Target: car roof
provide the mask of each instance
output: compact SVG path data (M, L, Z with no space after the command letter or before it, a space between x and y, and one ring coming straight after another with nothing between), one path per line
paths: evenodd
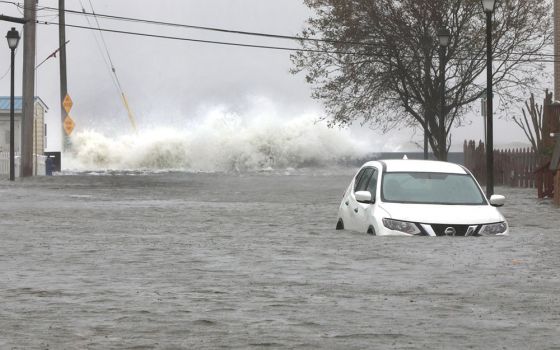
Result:
M366 166L371 166L381 164L384 172L425 172L442 173L463 174L467 174L466 170L461 166L457 164L447 162L426 160L411 160L407 159L399 160L392 159L390 160L381 160L368 162L363 165Z

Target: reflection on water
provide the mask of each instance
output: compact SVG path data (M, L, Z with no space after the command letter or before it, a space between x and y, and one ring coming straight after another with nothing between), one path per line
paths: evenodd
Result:
M509 203L502 209L511 226L511 236L503 238L424 238L373 237L363 234L335 231L337 206L354 170L341 173L325 170L291 170L288 177L281 171L232 175L213 173L115 173L102 176L81 175L40 178L12 184L0 181L0 233L3 241L0 250L0 348L80 349L263 348L506 348L510 349L549 348L559 345L560 305L560 256L559 211L548 201L536 201L534 190L499 188L495 191L506 195Z

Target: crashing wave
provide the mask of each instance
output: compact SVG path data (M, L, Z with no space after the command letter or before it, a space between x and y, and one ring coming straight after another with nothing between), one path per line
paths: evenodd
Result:
M332 129L321 123L316 123L316 117L308 115L288 120L277 118L256 118L246 121L238 116L225 113L214 113L200 123L184 129L168 128L157 128L111 138L98 131L88 130L76 133L71 139L72 149L71 154L65 155L64 168L81 171L90 170L171 170L211 172L220 171L235 171L240 172L267 169L279 169L329 166L339 161L363 157L368 149L354 140L348 130Z

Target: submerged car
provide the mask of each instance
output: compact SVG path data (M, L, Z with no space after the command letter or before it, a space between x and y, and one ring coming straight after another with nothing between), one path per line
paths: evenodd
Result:
M446 162L422 160L404 160L383 160L367 162L361 167L346 190L339 208L336 228L364 232L374 235L431 236L491 236L508 234L508 225L504 217L496 208L504 205L505 197L495 194L488 200L477 181L467 169L460 165Z

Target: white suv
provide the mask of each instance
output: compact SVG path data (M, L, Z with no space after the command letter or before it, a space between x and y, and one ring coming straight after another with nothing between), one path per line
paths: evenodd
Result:
M383 160L369 162L363 165L353 179L345 193L339 208L337 228L365 232L375 235L432 236L488 236L508 234L508 225L504 217L496 208L504 205L505 200L504 196L494 195L488 201L480 186L468 170L460 165L444 162L443 161L403 160Z

